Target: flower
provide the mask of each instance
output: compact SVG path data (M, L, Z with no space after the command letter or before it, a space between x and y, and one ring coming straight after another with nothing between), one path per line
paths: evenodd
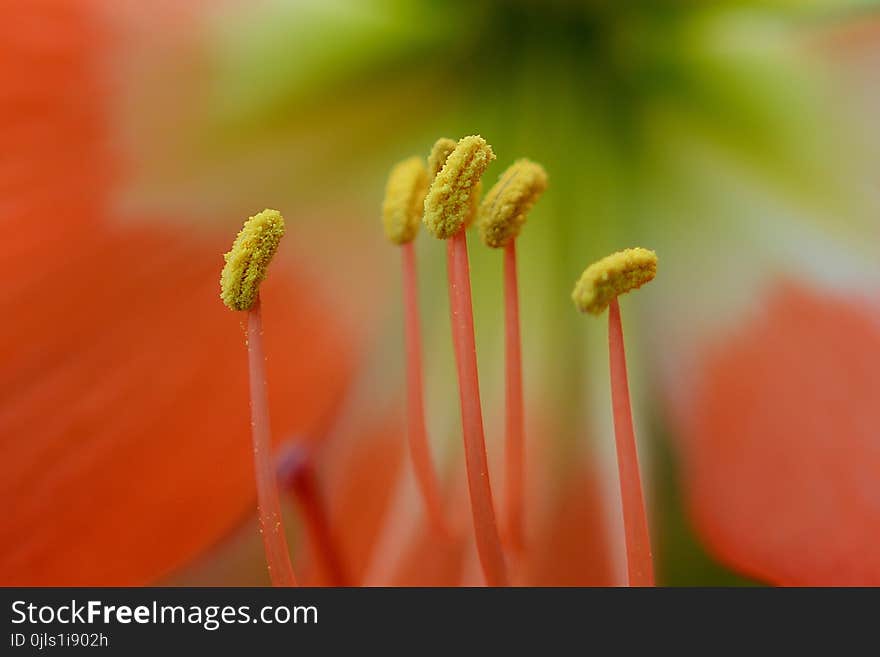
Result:
M499 156L490 178L526 154L545 166L552 182L517 244L521 281L526 463L525 552L513 581L550 584L621 582L622 532L611 451L603 335L572 316L566 292L584 263L628 244L649 244L662 255L665 270L636 311L628 341L640 454L670 434L693 520L709 551L729 567L774 584L873 582L877 569L861 547L877 535L865 515L877 490L861 466L873 463L864 386L856 388L874 342L867 299L876 288L876 127L857 73L873 68L828 56L826 34L849 44L850 30L825 27L858 3L663 3L547 7L541 2L446 3L345 0L211 6L159 2L149 18L116 3L15 0L4 15L0 80L6 146L0 166L0 217L8 237L0 258L13 274L0 296L6 322L0 386L1 487L11 510L0 526L0 583L125 584L186 580L205 567L213 583L262 581L262 569L233 575L231 553L255 546L242 326L216 302L216 279L232 228L246 212L278 206L288 219L287 250L266 282L266 335L274 436L310 444L330 520L351 577L362 583L482 583L471 539L441 544L427 531L404 456L402 339L395 255L374 225L389 164L428 147L437 134L483 134ZM459 510L465 493L441 248L417 239L425 336L426 416L445 506ZM470 252L477 342L490 474L502 472L502 330L498 280L502 254L474 245ZM305 583L327 582L297 522L290 537ZM846 431L826 473L828 443L812 430ZM803 479L821 471L829 497L817 500ZM833 398L809 385L830 380L847 393ZM646 462L647 481L666 483L671 474ZM845 343L847 360L828 358L825 346ZM795 420L811 430L797 435L778 428ZM804 554L798 536L822 548Z
M219 38L246 56L219 69L224 106L211 112L217 130L263 135L268 122L294 144L322 135L321 157L309 166L360 181L350 186L379 189L388 164L424 147L437 134L482 134L494 147L501 169L525 154L545 165L553 182L520 248L523 288L527 412L566 420L552 448L558 462L573 454L591 461L589 445L572 448L584 425L597 441L610 429L601 419L610 401L597 382L605 379L601 340L576 332L568 318L564 290L585 262L629 243L648 243L664 256L666 273L640 311L633 357L649 375L635 381L637 424L644 424L648 408L661 410L681 464L689 463L693 440L680 439L694 423L695 374L703 349L747 320L777 281L792 278L808 288L845 287L854 280L862 291L877 283L877 270L863 245L876 243L875 222L865 195L876 160L863 146L875 138L863 108L852 102L854 90L822 77L835 64L819 44L828 32L822 19L835 15L821 2L792 8L764 2L697 7L670 2L660 14L641 2L619 9L561 8L549 13L541 3L493 3L479 12L460 2L438 7L413 2L403 13L380 1L331 17L312 5L280 9L253 20L255 35L227 29ZM501 388L497 286L491 283L498 266L496 255L471 249L481 387L489 392ZM445 333L428 340L428 408L452 405L441 383L451 379ZM326 68L291 65L274 78L271 91L257 96L234 93L262 61L290 47L290 62L318 61ZM322 41L290 46L288 26L298 21L315 29L346 29L362 47L340 50ZM442 300L440 257L425 245L420 252L424 298ZM605 448L595 449L607 519L616 516L615 482L608 481ZM497 392L486 398L488 453L498 452ZM451 458L446 440L434 437L443 463ZM614 545L620 530L612 520L602 527ZM430 326L447 310L431 306L425 310ZM691 491L692 469L684 467L681 483ZM310 192L324 195L326 187L317 184ZM659 437L643 431L648 446ZM338 180L335 175L315 174L316 179ZM543 435L532 426L526 435Z

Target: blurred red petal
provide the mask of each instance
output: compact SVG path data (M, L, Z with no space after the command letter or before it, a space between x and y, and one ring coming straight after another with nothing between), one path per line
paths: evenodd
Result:
M178 224L118 225L109 210L119 175L116 156L109 147L107 108L111 103L101 59L109 56L103 22L90 2L31 0L6 5L0 35L0 116L5 146L0 171L0 226L7 237L0 259L7 276L0 297L4 320L0 326L0 496L5 502L0 534L0 585L143 584L170 572L217 540L254 507L254 489L250 451L246 358L241 317L226 310L218 301L218 274L231 236L206 236ZM304 275L276 265L264 294L271 408L277 438L294 432L312 434L341 393L350 370L350 339L334 321L332 310L315 298Z
M528 546L519 559L508 551L507 560L514 584L528 586L605 586L614 584L598 487L594 471L587 463L577 463L560 471L557 463L547 486L533 487L529 497ZM402 529L392 544L394 552L391 559L395 566L368 584L373 585L416 586L483 586L484 579L475 550L469 501L462 463L457 484L448 494L447 507L455 537L447 542L431 532L419 503L420 522ZM539 447L529 456L542 459L547 456ZM531 467L542 469L536 460Z
M217 539L253 506L246 363L240 317L226 310L217 299L218 246L184 246L178 241L149 239L142 234L137 239L117 240L115 255L131 267L100 259L86 269L80 266L34 287L15 308L20 321L3 326L4 342L18 345L3 371L3 401L0 405L0 441L5 457L0 468L3 498L10 501L0 540L0 574L4 583L143 583L169 571ZM264 295L271 404L276 437L297 433L313 433L344 387L349 368L343 335L333 328L328 311L307 294L279 281L268 285ZM96 281L93 288L55 294L68 281L79 282L84 278Z
M350 574L355 585L378 586L449 586L458 584L463 541L446 541L432 532L416 490L404 488L402 478L408 457L402 420L399 413L392 412L391 417L371 420L361 417L355 430L329 437L320 444L319 471L320 485L326 495L332 535L338 543L345 570ZM303 585L333 585L308 539L296 558Z
M406 587L419 587L432 586L453 587L461 584L461 574L467 545L464 540L445 540L437 537L428 523L425 521L420 523L412 541L400 555L397 569L388 585Z
M788 585L880 585L880 402L880 326L876 310L862 303L789 286L771 295L761 313L703 362L700 388L694 398L684 456L690 504L698 529L716 555L738 570L773 583Z
M524 585L533 586L609 586L614 584L613 570L608 549L607 532L601 506L597 479L591 468L584 464L579 464L560 480L548 499L548 507L535 520L536 530L526 555Z
M384 422L369 426L360 425L354 434L347 437L343 444L330 443L327 454L328 466L325 476L331 521L348 564L348 570L355 582L361 582L390 504L395 484L404 456L404 439L398 418L391 418Z

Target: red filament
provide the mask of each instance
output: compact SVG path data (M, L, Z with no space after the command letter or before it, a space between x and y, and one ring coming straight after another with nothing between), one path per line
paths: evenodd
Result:
M473 324L472 300L469 273L466 234L463 229L447 241L447 259L453 340L457 366L467 475L477 549L487 584L491 586L507 586L508 579L497 526L489 477L482 417Z

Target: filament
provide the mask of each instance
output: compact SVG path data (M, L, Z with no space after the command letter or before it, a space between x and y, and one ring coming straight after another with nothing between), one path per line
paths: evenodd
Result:
M448 538L450 534L444 515L438 481L431 454L427 436L424 412L421 331L419 315L416 264L413 244L409 242L401 246L403 275L407 374L407 412L409 445L416 477L432 527L439 533Z
M463 229L447 240L447 255L453 340L457 366L467 475L477 549L487 584L491 586L506 586L508 582L507 572L497 526L489 477L482 417L473 324L472 299L470 284L466 234Z
M618 299L614 298L609 302L609 344L611 391L624 526L628 573L628 585L633 586L654 586L654 578L650 539L643 497L632 417L625 358L625 351Z
M248 313L248 323L247 334L254 462L260 526L270 577L274 586L296 586L296 581L291 563L281 515L279 496L272 460L269 415L265 374L265 359L262 342L262 318L260 297L258 293Z

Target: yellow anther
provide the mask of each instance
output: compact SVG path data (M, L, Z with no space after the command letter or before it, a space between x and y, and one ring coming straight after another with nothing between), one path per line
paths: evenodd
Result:
M480 235L486 245L495 248L503 247L518 236L530 210L547 188L547 174L542 166L527 159L519 159L500 176L498 181L489 192L480 206Z
M444 239L452 237L464 226L472 212L472 203L477 184L488 166L495 156L491 148L481 136L469 136L460 140L447 158L445 164L434 179L425 199L423 220L430 232L437 238Z
M614 253L592 264L586 269L577 283L571 297L579 311L600 315L615 297L638 288L655 278L658 259L654 251L638 247Z
M430 154L428 158L428 173L432 181L442 169L451 153L452 153L456 146L455 140L443 137L437 140L433 146Z
M395 165L390 172L386 187L383 209L383 224L386 236L392 243L400 245L411 241L416 237L423 209L423 205L429 181L424 161L416 155Z
M480 204L483 192L483 185L482 181L478 181L474 188L470 198L470 206L464 224L466 228L470 227L478 217Z
M248 219L234 241L232 248L224 257L226 263L221 274L221 298L224 304L233 310L240 311L250 309L256 301L261 283L265 279L267 269L285 232L285 224L281 213L276 210L266 209Z

